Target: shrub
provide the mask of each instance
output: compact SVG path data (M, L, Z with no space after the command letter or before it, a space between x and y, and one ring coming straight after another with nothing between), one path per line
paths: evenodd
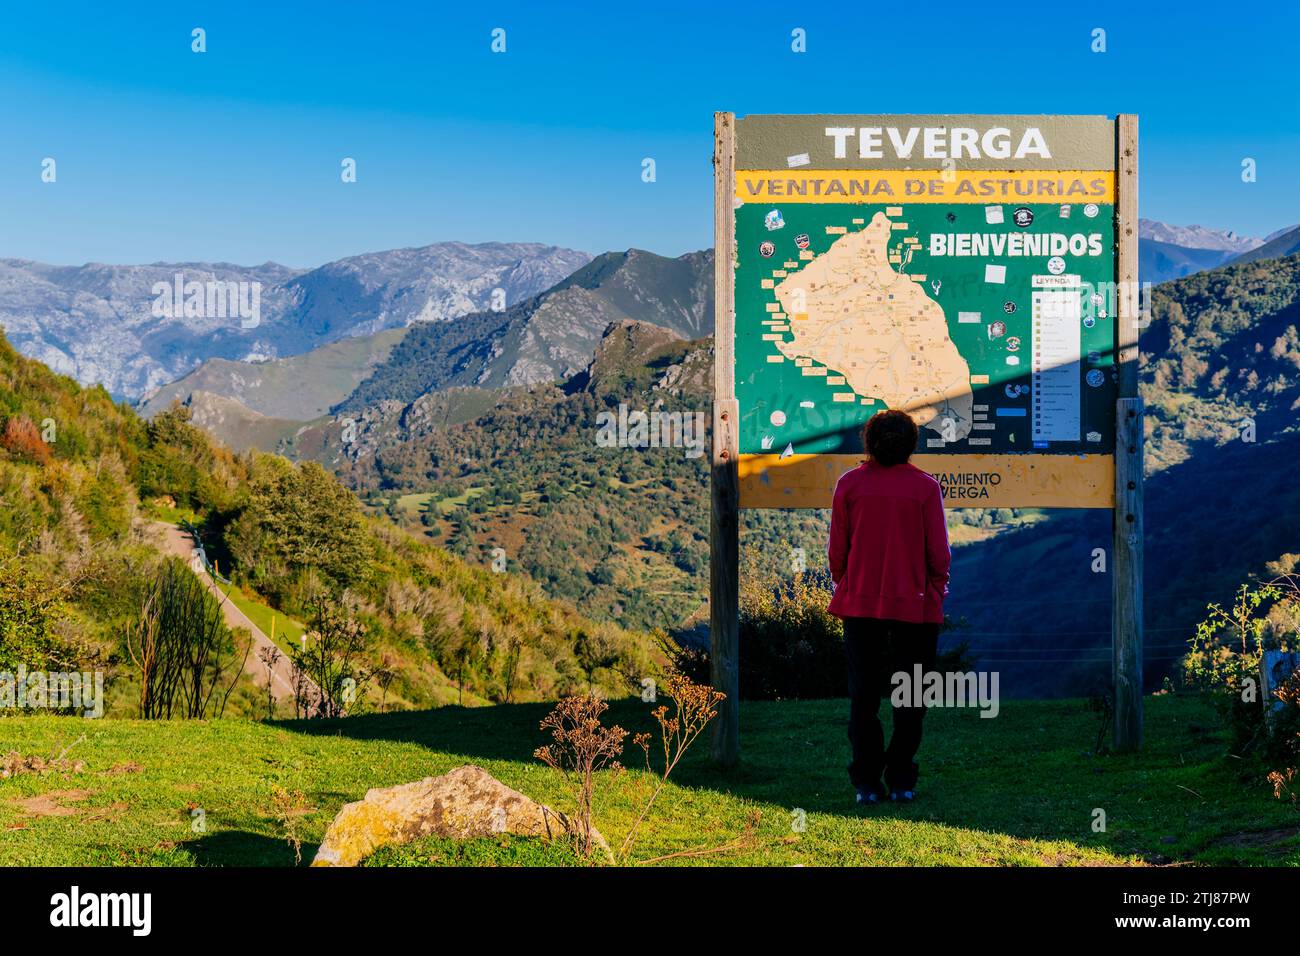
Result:
M1291 764L1282 769L1270 772L1267 779L1273 784L1275 796L1279 799L1289 798L1292 804L1300 803L1300 769L1294 764L1300 752L1300 671L1296 671L1290 678L1277 688L1277 696L1285 707L1278 716L1276 731L1284 744L1278 748L1284 751L1286 760Z
M55 635L55 625L66 613L61 590L52 586L49 581L25 568L14 560L0 563L0 670L15 671L20 664L32 669L48 669L52 664L71 665ZM72 669L69 665L53 669Z
M301 692L297 694L299 711L309 716L330 717L343 716L350 705L356 701L361 687L372 675L364 669L371 649L371 639L367 630L341 602L320 594L313 602L308 628L302 647L291 649L291 657L297 673L307 678L311 683L305 685L309 696L318 698L308 701Z
M1256 586L1240 585L1232 606L1226 609L1216 603L1209 604L1206 616L1189 642L1190 649L1182 663L1186 684L1211 694L1230 737L1232 751L1238 755L1257 750L1273 755L1290 746L1289 720L1266 721L1265 701L1260 700L1261 663L1265 650L1294 650L1300 614L1300 589L1290 577Z
M619 726L605 727L600 719L609 706L595 695L564 697L541 723L541 729L551 731L554 743L538 748L534 756L562 774L577 806L573 821L577 847L582 856L589 858L596 847L596 831L592 821L597 774L601 769L622 770L619 761L628 732ZM616 855L608 846L602 846L611 862L626 862L639 831L679 762L717 713L716 707L726 696L706 684L698 684L682 673L670 670L664 675L663 692L674 706L661 705L652 712L660 730L657 748L650 733L635 734L633 743L643 751L646 774L654 780L650 792L641 799L641 808ZM662 756L661 768L653 767L652 749Z
M27 416L17 415L9 418L0 434L0 444L14 459L31 462L44 466L51 458L51 447L45 442L35 424Z
M146 719L164 719L176 716L193 719L221 715L236 681L224 687L224 679L232 662L238 665L233 673L237 681L243 662L235 659L236 648L230 631L225 624L218 601L199 578L178 558L166 558L141 596L137 612L126 627L125 644L140 677L139 715Z
M788 699L837 697L845 695L847 682L842 622L827 611L832 594L828 573L804 572L787 581L765 584L759 581L743 589L740 597L741 697L749 699Z

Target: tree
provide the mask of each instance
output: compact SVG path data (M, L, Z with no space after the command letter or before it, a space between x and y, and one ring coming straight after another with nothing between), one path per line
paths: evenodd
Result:
M234 684L233 679L219 700L214 695L236 654L232 634L225 624L218 601L199 578L178 559L170 556L163 562L153 580L145 588L136 613L126 626L125 641L129 656L140 674L139 715L145 719L165 719L174 716L195 719L206 717L211 709L220 717ZM251 647L251 639L243 652L245 660ZM243 669L241 660L234 679Z
M62 589L51 585L46 579L27 570L15 560L0 563L0 670L15 671L20 664L35 669L57 664L62 669L72 669L71 649L63 647L55 636L54 626L65 614Z
M316 462L305 462L297 467L272 456L259 456L248 502L238 517L227 526L222 538L233 557L255 580L264 581L273 589L283 588L281 578L312 569L327 580L331 591L338 592L360 581L367 575L373 553L358 501Z
M290 653L297 672L316 684L321 694L315 712L320 717L342 717L362 686L373 674L363 667L370 648L371 638L365 627L354 619L342 602L324 594L318 594L311 603L309 623L304 646Z
M135 470L137 482L142 496L170 495L183 507L198 507L216 504L216 496L211 477L217 459L205 433L190 423L191 411L175 401L170 408L156 416L146 426L146 447L140 455Z

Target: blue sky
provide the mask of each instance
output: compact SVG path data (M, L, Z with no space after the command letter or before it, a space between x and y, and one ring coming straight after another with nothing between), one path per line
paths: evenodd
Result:
M453 239L539 241L597 252L634 246L672 255L712 245L711 112L1141 113L1141 210L1144 217L1263 234L1300 220L1300 110L1293 92L1300 13L1266 4L1180 5L1152 13L1136 4L942 5L678 4L656 3L547 4L12 4L0 14L0 119L0 255L58 263L211 260L308 266L356 253ZM342 158L357 159L358 183L340 182ZM192 54L190 30L206 28L208 53ZM1258 161L1258 182L1241 183L1242 157ZM506 29L507 53L490 52L491 30ZM57 160L57 183L39 180L44 157ZM1107 53L1091 53L1091 31L1107 30ZM791 52L790 32L807 30L808 52ZM644 157L656 160L657 182L641 182Z

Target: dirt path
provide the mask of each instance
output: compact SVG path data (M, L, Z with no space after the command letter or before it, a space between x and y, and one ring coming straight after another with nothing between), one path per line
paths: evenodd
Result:
M276 647L269 637L222 592L207 570L198 571L194 542L188 533L173 525L163 522L153 522L151 528L161 538L161 549L184 560L219 601L225 621L229 627L246 629L252 636L253 646L245 662L244 670L253 676L255 683L264 689L267 685L267 668L259 655L263 650ZM288 657L282 652L271 673L271 694L277 704L287 698L292 701L294 684L293 668ZM308 679L309 714L314 712L320 689Z

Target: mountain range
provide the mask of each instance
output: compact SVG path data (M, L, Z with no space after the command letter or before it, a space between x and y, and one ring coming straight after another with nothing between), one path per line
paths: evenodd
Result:
M381 366L339 406L338 411L357 411L382 399L409 402L429 391L456 385L487 387L529 385L566 379L586 368L605 329L612 323L630 320L649 322L691 339L713 331L713 254L711 250L671 258L633 249L599 256L550 289L501 313L478 313L453 324L421 324L413 327Z
M1197 225L1185 226L1176 226L1145 218L1139 220L1139 238L1152 240L1180 247L1222 251L1237 254L1245 253L1267 241L1256 238L1243 236L1231 230L1216 230Z
M319 436L298 434L303 425L329 415L359 419L365 429L424 396L454 389L461 400L451 404L482 410L472 397L493 389L537 385L570 379L587 368L607 327L631 321L651 323L688 340L710 334L713 327L712 274L712 250L670 258L635 249L597 257L545 291L502 311L482 310L445 322L420 322L410 327L342 340L297 356L258 363L211 359L178 380L150 394L140 405L145 416L155 414L177 399L189 406L195 420L233 448L289 449L291 443L315 449Z
M349 257L306 271L271 263L250 267L219 263L161 263L127 266L95 264L63 267L16 259L0 260L0 325L18 351L86 384L102 384L112 395L135 400L187 374L209 358L255 362L295 355L341 339L424 322L446 322L474 312L506 308L555 285L592 259L587 253L533 243L486 243L475 245L453 242ZM209 314L177 314L170 291L179 275L184 283L247 284L241 289L245 305L256 303L256 317L209 306L192 311Z
M1277 230L1263 238L1246 237L1230 230L1216 230L1200 226L1174 226L1154 220L1139 219L1139 276L1141 281L1158 283L1185 276L1231 262L1276 257L1288 254L1300 246L1300 227L1290 226ZM1292 235L1289 245L1283 238Z
M405 327L342 339L319 348L285 358L258 362L245 362L218 358L208 359L188 374L152 392L136 405L146 418L166 409L176 399L188 404L197 396L211 395L237 403L256 415L289 420L311 420L323 415L349 395L385 361L406 333Z
M1239 262L1278 258L1291 255L1300 251L1300 225L1271 234L1263 243L1233 260Z

